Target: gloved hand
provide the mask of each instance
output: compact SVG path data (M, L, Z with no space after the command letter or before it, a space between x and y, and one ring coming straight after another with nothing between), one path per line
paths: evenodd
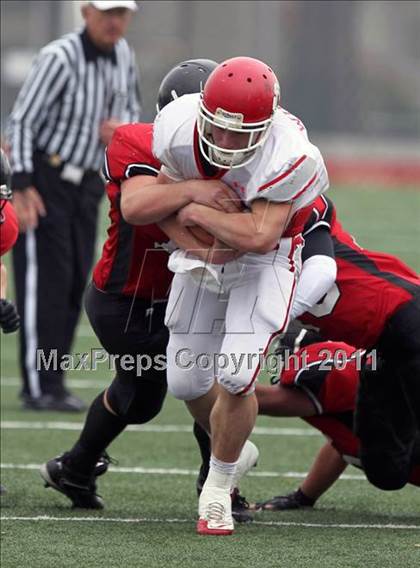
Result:
M0 299L0 326L4 333L11 333L15 331L19 328L20 324L20 318L17 312L16 308L13 303L5 299Z
M266 501L256 503L251 505L251 510L264 510L277 511L313 507L316 501L316 500L308 497L299 489L289 494L281 496L276 496Z

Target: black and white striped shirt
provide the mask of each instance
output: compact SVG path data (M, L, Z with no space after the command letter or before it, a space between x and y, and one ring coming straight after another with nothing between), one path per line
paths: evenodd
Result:
M33 158L34 151L41 151L84 169L99 170L103 161L104 147L99 137L100 126L103 121L113 118L125 123L138 121L140 112L140 97L134 52L122 38L111 52L103 53L93 44L85 31L68 34L44 47L36 58L17 98L8 123L8 138L11 148L11 159L13 171L13 188L21 189L32 184Z

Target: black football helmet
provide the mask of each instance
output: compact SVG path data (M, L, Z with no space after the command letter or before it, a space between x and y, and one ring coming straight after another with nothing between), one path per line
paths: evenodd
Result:
M3 149L0 149L0 213L4 207L6 202L12 198L11 181L11 168L6 154Z
M210 74L218 65L215 61L207 59L192 59L180 63L170 70L166 75L162 81L158 91L157 108L158 112L173 100L182 96L182 95L201 92L206 81Z

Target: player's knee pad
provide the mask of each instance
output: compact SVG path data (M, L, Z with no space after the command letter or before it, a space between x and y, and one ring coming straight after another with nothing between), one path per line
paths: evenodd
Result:
M167 349L167 372L168 390L177 399L186 401L195 399L206 394L213 386L215 374L213 360L205 352L205 344L198 343L193 347L183 347L179 340L175 337L171 336Z
M130 381L126 381L117 376L111 384L107 391L107 399L112 409L118 416L129 424L139 424L146 423L154 418L161 410L167 391L167 386L165 378L160 374L159 375L145 378L137 377Z
M178 369L168 369L167 377L168 383L168 390L177 399L186 401L193 400L208 393L213 385L214 381L213 373L202 374L196 370Z
M255 378L256 372L249 368L245 363L238 360L235 362L231 361L224 370L219 371L218 380L219 384L231 394L236 395L248 395L255 391Z

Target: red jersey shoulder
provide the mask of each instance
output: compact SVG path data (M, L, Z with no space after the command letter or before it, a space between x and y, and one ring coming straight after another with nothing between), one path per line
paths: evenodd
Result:
M361 352L355 352L354 347L342 342L332 342L328 341L310 345L297 351L295 359L292 355L286 364L281 376L281 384L285 386L294 386L303 389L310 398L319 413L328 413L353 411L359 378L358 367L361 361Z
M309 217L305 222L303 233L304 236L319 227L325 227L331 231L336 221L336 211L333 202L328 198L320 194L310 206L311 210Z
M133 124L129 124L118 127L105 151L104 174L108 181L120 182L131 177L138 175L146 175L157 176L160 169L160 163L154 156L152 151L153 133L153 124L145 123L137 123Z
M18 237L18 222L17 218L16 213L13 206L11 202L6 202L3 209L0 214L2 217L0 234L0 257L13 247Z
M387 253L366 249L360 246L352 235L343 229L338 220L335 220L331 232L332 236L335 240L335 249L337 260L342 260L359 268L378 278L383 278L386 274L386 279L397 287L401 284L396 280L393 281L392 276L398 277L416 286L420 286L420 278L418 274L401 260L397 257Z

